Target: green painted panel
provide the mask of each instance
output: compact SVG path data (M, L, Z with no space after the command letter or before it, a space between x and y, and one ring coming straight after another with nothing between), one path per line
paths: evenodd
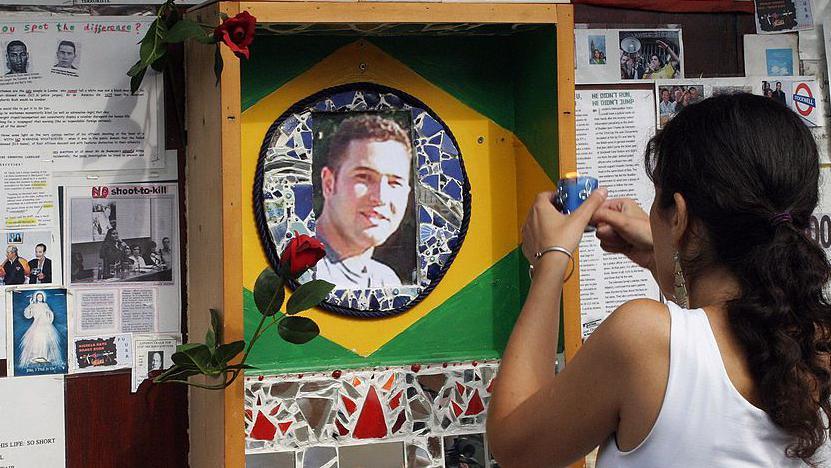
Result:
M558 130L556 40L556 30L554 26L512 36L516 78L514 82L515 120L514 133L525 145L552 181L558 180Z
M286 342L280 337L273 326L264 336L259 339L248 359L248 363L258 369L247 372L249 374L291 372L299 370L309 370L327 368L332 366L353 367L360 367L366 365L366 360L360 356L320 336L303 345L296 345ZM243 289L243 303L245 334L245 339L248 343L261 317L256 307L253 297L253 293L247 289Z
M460 291L373 354L386 362L431 361L454 359L495 358L501 355L519 311L521 292L518 279L522 253L518 248L504 257Z
M410 36L370 38L371 42L412 69L426 79L506 129L514 130L513 76L511 72L513 67L511 38L504 36L428 36L415 38Z
M518 274L526 272L521 254L518 248L506 256L448 300L367 358L362 357L320 336L303 345L293 345L285 342L274 332L260 339L249 357L250 364L258 368L248 374L306 371L334 368L347 368L443 361L499 358L503 350L519 310L521 297L526 293L527 281L518 281ZM250 291L243 289L246 340L249 340L260 318Z
M278 36L259 35L250 47L251 51L251 60L241 60L241 94L242 110L244 111L289 81L307 70L339 48L356 40L355 37L338 36L340 37Z

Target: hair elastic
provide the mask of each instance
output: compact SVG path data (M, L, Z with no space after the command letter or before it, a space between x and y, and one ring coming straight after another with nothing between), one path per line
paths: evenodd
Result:
M779 224L792 222L792 216L789 211L784 211L772 216L770 219L770 224L773 226L778 226Z

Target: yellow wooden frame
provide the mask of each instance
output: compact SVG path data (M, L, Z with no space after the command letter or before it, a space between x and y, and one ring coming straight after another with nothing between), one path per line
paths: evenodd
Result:
M242 254L240 120L241 107L239 62L226 47L221 48L225 68L217 87L213 73L213 48L197 44L186 48L188 147L186 169L186 194L188 281L187 303L189 336L202 337L210 322L208 309L222 310L226 341L243 339L242 284L241 260ZM567 4L380 2L247 1L214 3L195 7L187 15L204 24L219 24L220 13L230 16L246 10L261 23L485 23L557 24L559 170L561 174L576 169L574 100L574 64L573 7ZM243 379L239 380L223 392L192 389L190 395L190 465L194 467L241 467L245 466ZM566 356L570 360L581 344L581 331L578 282L576 278L567 284L563 294Z

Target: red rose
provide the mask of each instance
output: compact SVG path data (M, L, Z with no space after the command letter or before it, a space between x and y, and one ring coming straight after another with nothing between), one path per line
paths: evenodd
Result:
M298 276L313 266L321 259L325 256L325 248L322 242L313 237L303 234L297 234L295 231L295 236L286 247L281 256L281 263L288 266L292 276L296 277Z
M217 41L222 41L239 57L249 58L249 53L248 46L253 42L256 24L256 18L250 15L247 11L243 11L232 18L226 18L214 31L214 36Z

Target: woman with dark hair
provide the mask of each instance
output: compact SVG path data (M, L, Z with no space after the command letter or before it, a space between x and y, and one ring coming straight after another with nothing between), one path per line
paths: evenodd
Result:
M746 94L716 96L685 108L650 141L645 160L657 194L648 215L632 200L608 200L600 188L575 212L567 217L553 209L550 192L538 196L523 229L523 251L535 269L530 291L506 348L489 410L488 429L490 445L501 467L564 466L601 445L597 467L757 467L828 466L828 425L830 391L831 307L822 292L831 271L826 255L805 233L818 201L819 164L815 141L798 116L772 100ZM652 272L668 302L641 299L624 303L602 323L560 374L554 375L563 274L587 224L591 222L604 250L622 254Z

